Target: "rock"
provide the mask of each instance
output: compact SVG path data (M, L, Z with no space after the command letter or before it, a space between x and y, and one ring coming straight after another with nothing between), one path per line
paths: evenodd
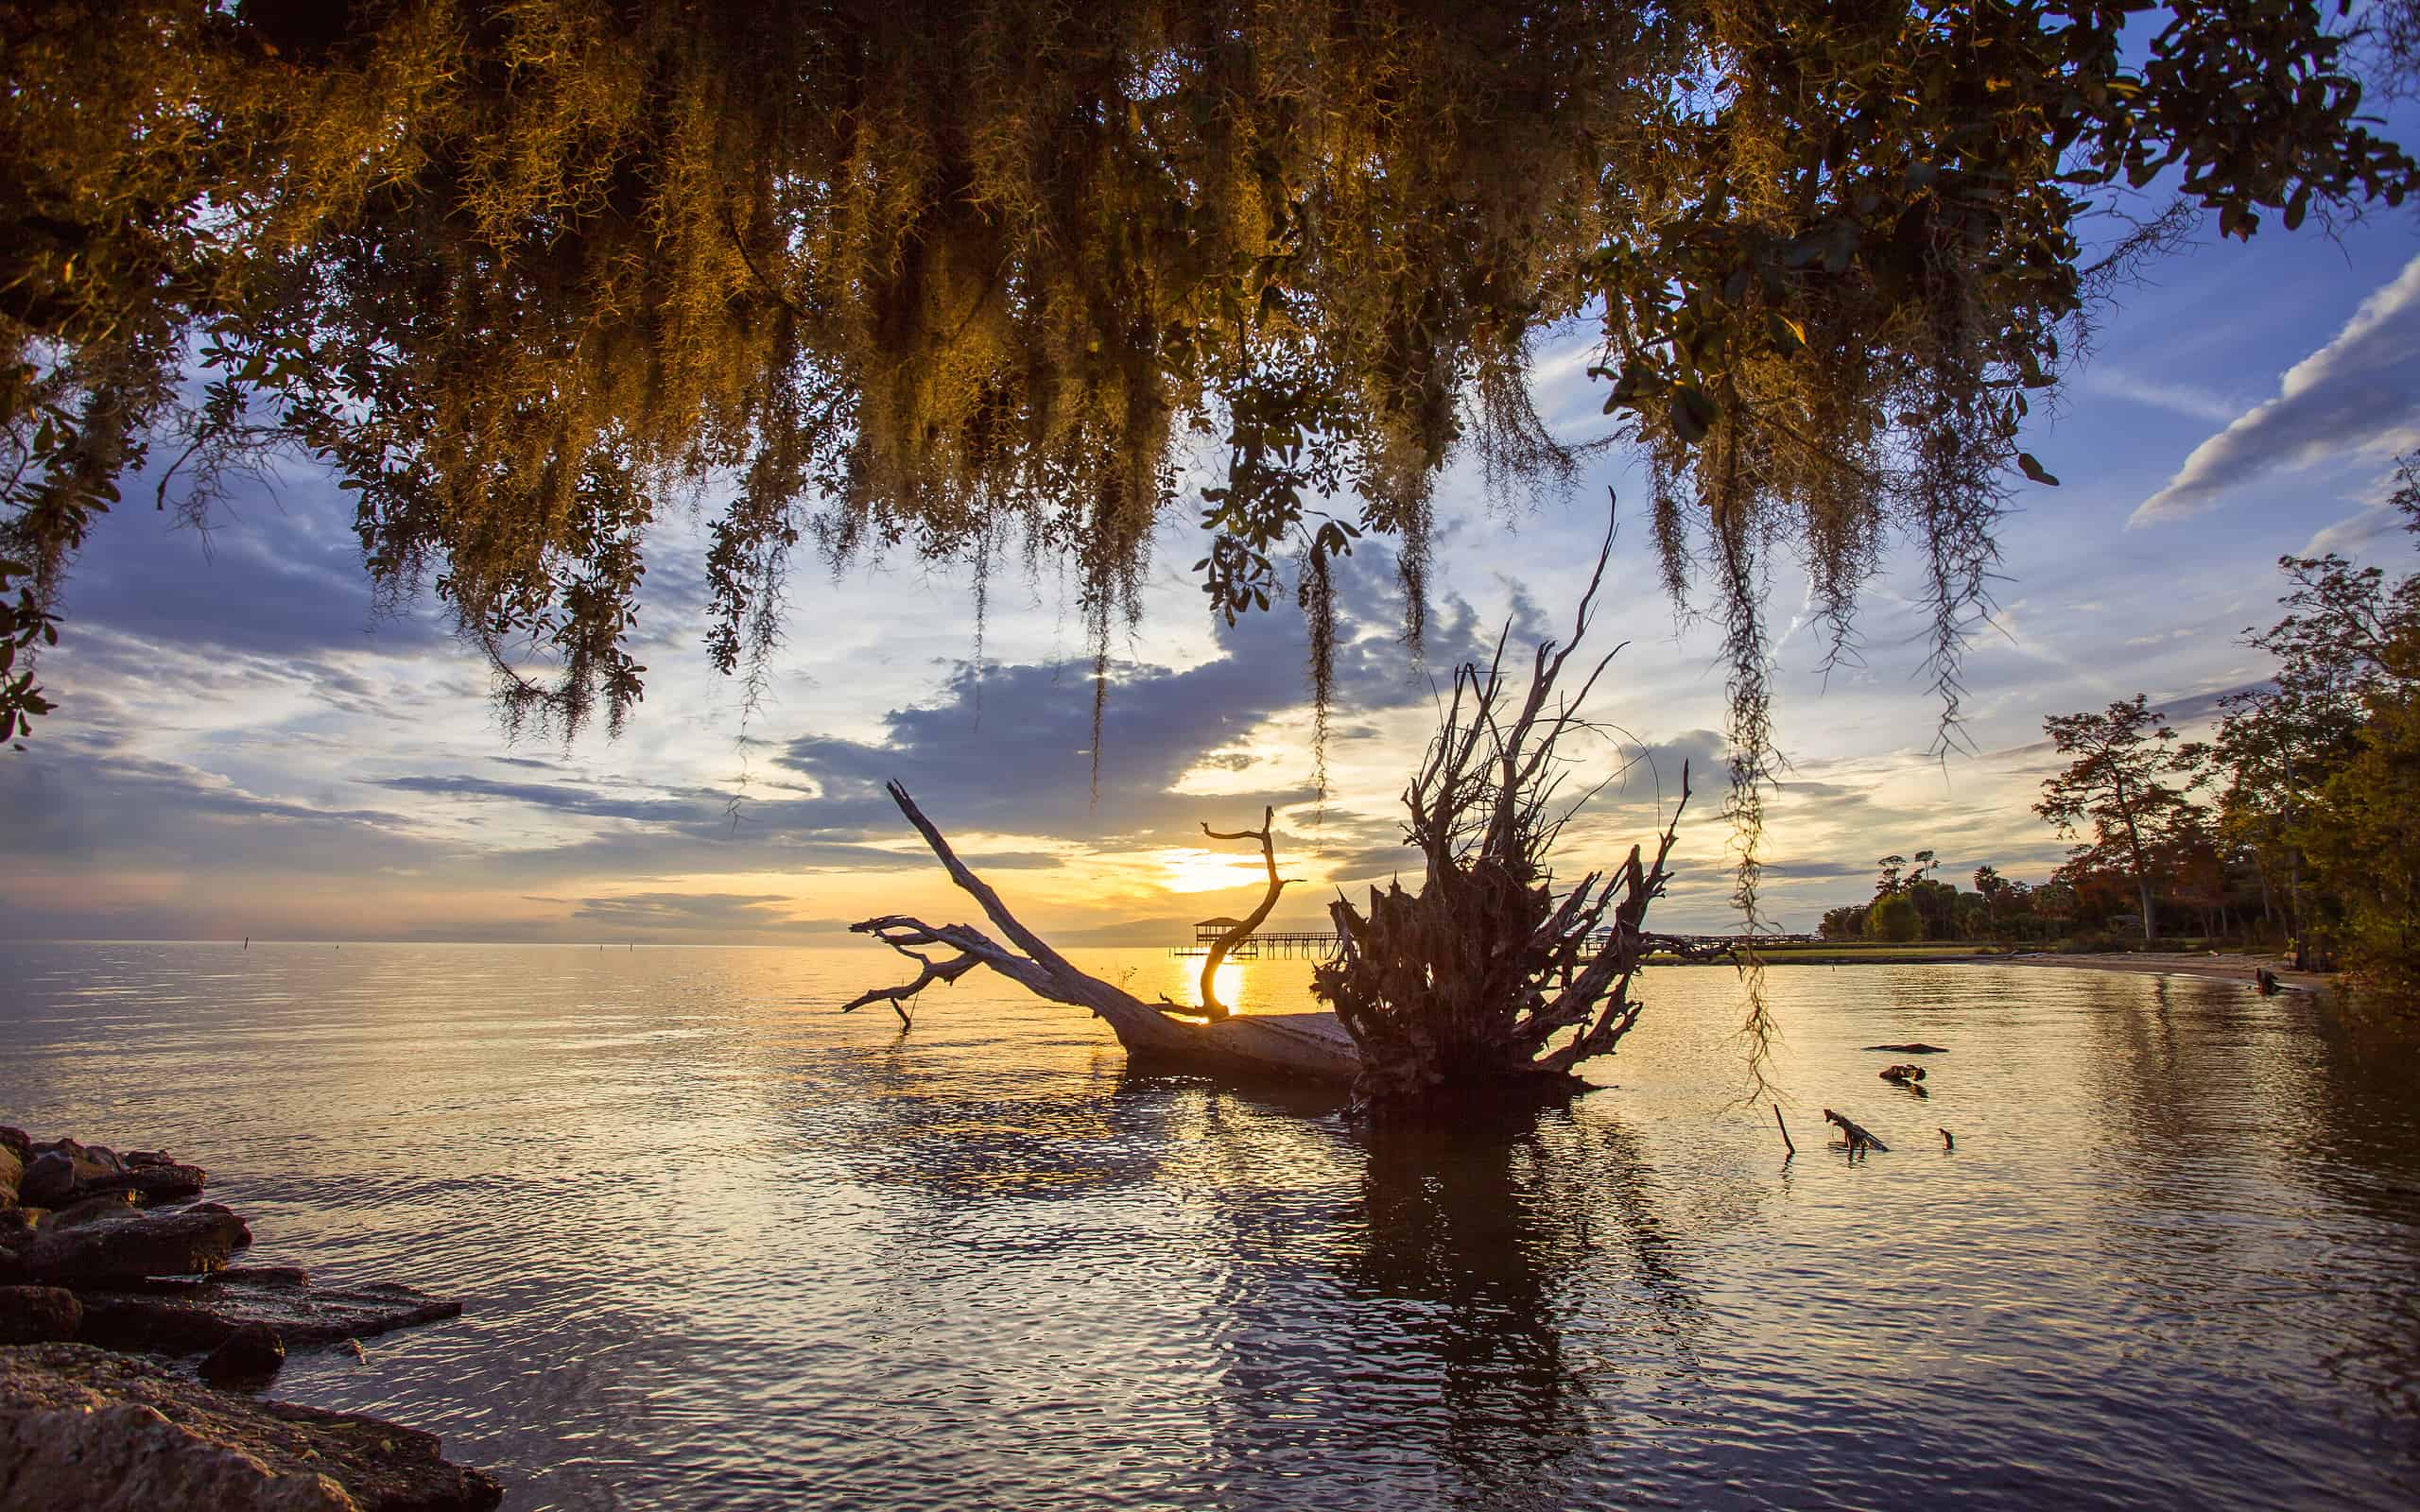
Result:
M122 1159L103 1145L86 1146L65 1138L37 1147L17 1186L21 1202L61 1208L79 1197L130 1188L148 1201L179 1200L199 1194L206 1186L207 1173L200 1167L176 1162L156 1152L138 1152L144 1159Z
M32 1242L43 1209L0 1208L0 1284L12 1284L23 1278L23 1266L19 1252Z
M122 1178L131 1190L152 1202L177 1200L198 1195L206 1186L207 1173L199 1166L159 1160L146 1165L130 1167Z
M268 1323L251 1322L241 1325L205 1357L199 1367L201 1378L214 1385L257 1389L267 1383L285 1363L286 1348Z
M164 1151L130 1151L123 1157L124 1164L130 1169L139 1169L148 1166L176 1164L174 1158Z
M268 1265L231 1266L214 1275L213 1280L224 1283L243 1282L263 1285L294 1286L307 1285L310 1278L308 1271L300 1266Z
M248 1325L264 1325L289 1349L368 1336L461 1314L461 1303L434 1297L398 1283L311 1288L303 1272L285 1267L249 1267L199 1280L152 1281L123 1287L81 1292L85 1324L78 1337L89 1343L172 1353L194 1353L214 1350Z
M127 1214L135 1208L135 1194L127 1188L75 1199L50 1215L44 1227L51 1228L76 1228L97 1220Z
M492 1476L444 1461L437 1437L372 1418L228 1395L141 1362L79 1345L49 1344L0 1349L0 1508L78 1508L92 1512L486 1512L502 1499Z
M20 1186L25 1173L25 1161L11 1149L0 1145L0 1206L15 1206L19 1200Z
M32 1153L32 1143L29 1136L26 1130L10 1125L0 1125L0 1148L6 1148L22 1161L30 1160Z
M96 1286L150 1277L204 1273L221 1269L234 1251L251 1244L251 1232L240 1217L216 1203L200 1203L182 1210L136 1211L67 1228L44 1228L17 1253L26 1280Z
M20 1201L29 1205L55 1206L73 1195L78 1178L72 1157L59 1151L45 1151L34 1156L26 1166L19 1187Z
M1904 1084L1921 1082L1926 1079L1927 1074L1923 1067L1912 1063L1897 1063L1887 1067L1879 1073L1880 1078Z
M82 1158L87 1163L99 1166L113 1174L121 1174L126 1170L125 1162L110 1147L99 1145L83 1146Z
M76 1335L82 1320L82 1310L74 1294L57 1286L0 1286L0 1346L72 1340Z

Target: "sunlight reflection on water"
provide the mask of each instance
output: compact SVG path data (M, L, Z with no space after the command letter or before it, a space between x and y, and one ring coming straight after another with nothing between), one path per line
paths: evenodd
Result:
M2420 1486L2420 1127L2411 1040L2229 985L2027 969L1794 968L1773 972L1800 1159L1784 1166L1770 1109L1737 1107L1736 988L1720 970L1656 971L1641 1025L1572 1109L1423 1132L1349 1123L1331 1098L1135 1074L1098 1024L980 976L930 996L911 1035L877 1007L843 1019L828 1009L893 967L872 952L255 946L0 946L0 1120L199 1159L259 1233L258 1259L307 1263L326 1279L397 1279L467 1299L463 1320L371 1342L367 1356L297 1355L280 1396L396 1416L508 1479L510 1507L1390 1507L2410 1504ZM1194 1002L1200 962L1105 950L1077 956L1139 995ZM1877 1081L1870 1042L1945 1043L1924 1100ZM1300 1008L1308 962L1238 962L1234 992L1269 1008ZM1895 1146L1858 1163L1822 1146L1818 1109L1845 1109Z

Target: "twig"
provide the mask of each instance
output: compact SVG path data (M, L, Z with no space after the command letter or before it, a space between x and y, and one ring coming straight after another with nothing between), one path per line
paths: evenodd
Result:
M1789 1132L1777 1101L1773 1106L1774 1116L1789 1153L1788 1158L1795 1158L1795 1147Z

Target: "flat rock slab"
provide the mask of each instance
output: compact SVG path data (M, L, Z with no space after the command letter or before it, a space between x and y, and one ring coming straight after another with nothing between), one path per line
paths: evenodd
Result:
M0 1349L0 1509L77 1508L89 1512L485 1512L501 1502L501 1488L491 1476L443 1460L438 1437L364 1415L332 1412L222 1393L148 1364L79 1344L43 1344Z
M251 1243L250 1228L232 1211L214 1203L200 1203L180 1211L127 1210L64 1228L43 1228L14 1256L14 1267L24 1281L76 1286L105 1286L148 1277L197 1274L223 1269L233 1253Z
M172 1353L200 1353L216 1349L247 1325L264 1325L286 1350L364 1337L461 1314L461 1302L437 1298L399 1283L382 1282L354 1286L311 1286L301 1271L262 1266L190 1280L153 1280L121 1288L78 1290L84 1318L78 1337L88 1343Z

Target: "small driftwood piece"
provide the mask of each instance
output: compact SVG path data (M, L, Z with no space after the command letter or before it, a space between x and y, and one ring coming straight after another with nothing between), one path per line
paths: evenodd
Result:
M1893 1083L1920 1098L1928 1098L1928 1091L1923 1084L1927 1074L1923 1067L1910 1063L1894 1063L1879 1073L1880 1078Z
M1944 1138L1945 1150L1954 1151L1955 1147L1954 1136L1945 1127L1940 1127L1938 1130Z
M2264 996L2273 996L2282 990L2282 983L2274 973L2265 967L2256 967L2255 977L2258 991Z
M1873 1044L1862 1048L1866 1051L1903 1054L1947 1054L1946 1048L1921 1042Z
M1889 1146L1854 1121L1829 1108L1823 1110L1823 1119L1839 1126L1844 1132L1851 1152L1864 1149L1887 1153Z
M1789 1158L1795 1158L1795 1147L1777 1102L1772 1106L1776 1123L1784 1140Z
M872 988L845 1005L844 1011L876 1002L890 1002L905 1022L910 1022L907 1005L933 982L950 983L981 965L1042 998L1087 1009L1106 1022L1131 1055L1203 1069L1277 1074L1349 1084L1360 1070L1360 1057L1340 1022L1330 1014L1257 1015L1201 1023L1173 1016L1079 970L1013 915L994 888L968 868L903 786L892 782L887 791L959 887L976 901L1007 944L971 924L932 924L908 916L886 916L856 922L851 931L872 936L920 964L917 979L901 986ZM944 960L927 953L941 949L956 953Z

